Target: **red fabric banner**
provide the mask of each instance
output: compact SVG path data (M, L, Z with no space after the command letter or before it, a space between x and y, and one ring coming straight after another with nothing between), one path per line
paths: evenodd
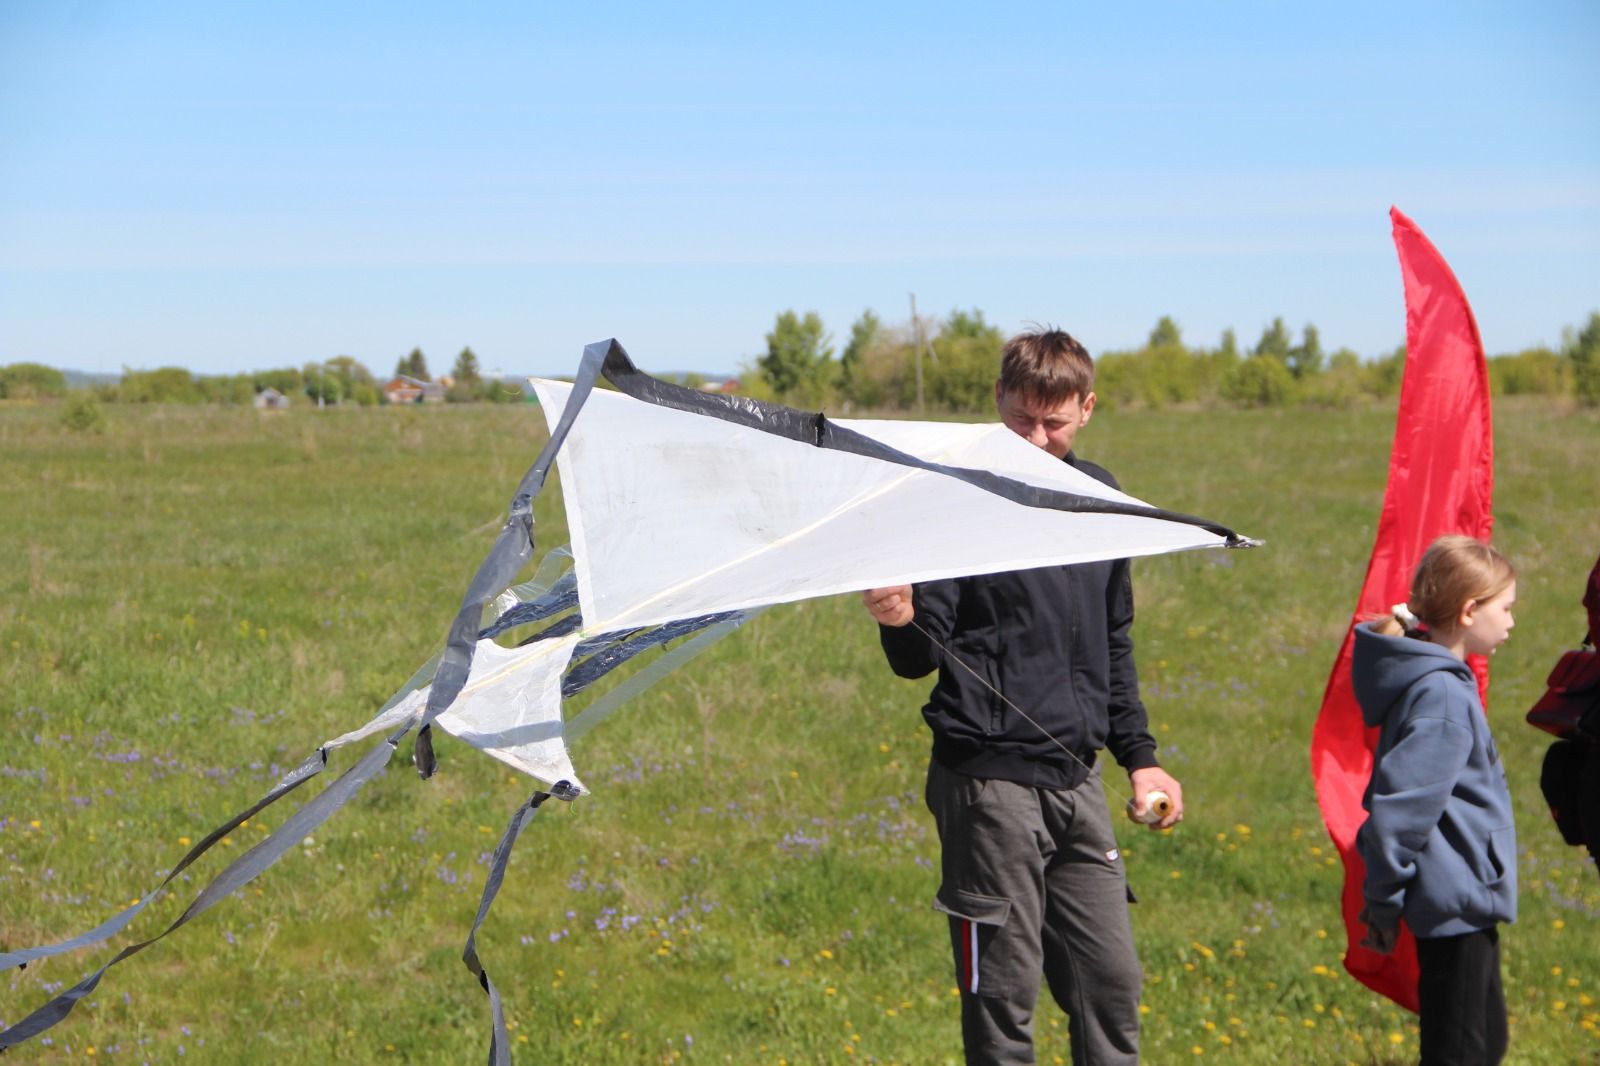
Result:
M1443 534L1460 533L1488 540L1492 526L1493 439L1487 367L1478 330L1464 294L1445 260L1410 219L1391 207L1391 221L1404 284L1407 348L1386 492L1367 572L1351 624L1385 613L1407 598L1413 568L1428 544ZM1362 799L1370 774L1378 730L1366 730L1352 690L1350 668L1353 637L1348 631L1331 672L1311 744L1312 773L1324 822L1344 864L1342 908L1347 934L1346 969L1364 984L1410 1010L1417 1011L1417 968L1414 939L1403 925L1397 950L1388 957L1361 946L1364 865L1355 850L1356 832L1365 820ZM1487 697L1487 662L1476 656L1470 662Z

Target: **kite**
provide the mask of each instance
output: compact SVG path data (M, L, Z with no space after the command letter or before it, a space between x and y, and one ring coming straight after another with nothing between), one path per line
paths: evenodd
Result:
M493 1024L488 1061L510 1063L502 1000L477 954L476 937L504 878L510 854L521 832L550 797L571 801L587 791L567 746L644 688L767 606L842 592L971 574L1258 543L1205 519L1155 508L1076 471L999 425L833 420L821 414L673 385L639 372L615 339L587 346L573 383L534 380L551 437L514 492L506 522L470 583L440 651L365 725L326 742L255 804L225 822L189 851L155 890L93 930L58 943L0 954L0 971L105 941L119 932L215 842L325 769L331 751L376 736L382 737L341 776L217 876L164 932L125 948L98 970L0 1033L0 1052L54 1026L94 989L107 969L167 936L257 876L349 801L414 732L413 762L424 779L435 773L434 727L537 780L541 786L513 813L495 852L462 958L489 998ZM560 471L572 547L547 553L530 581L514 583L535 558L532 505L554 464ZM664 651L568 721L563 702L624 663L656 648ZM617 391L595 389L602 375Z
M1372 554L1349 630L1334 663L1314 731L1311 752L1312 771L1323 819L1344 864L1342 907L1347 934L1346 969L1362 983L1415 1013L1418 1007L1415 941L1404 925L1394 952L1386 956L1360 944L1365 931L1360 919L1365 868L1354 842L1365 815L1362 799L1371 771L1378 730L1366 728L1353 692L1350 670L1354 623L1384 614L1408 597L1413 568L1428 545L1440 535L1458 532L1487 541L1492 528L1493 440L1487 365L1475 321L1460 285L1440 253L1408 217L1391 208L1393 236L1401 266L1406 304L1407 349L1386 491ZM1487 708L1488 667L1482 656L1470 658Z

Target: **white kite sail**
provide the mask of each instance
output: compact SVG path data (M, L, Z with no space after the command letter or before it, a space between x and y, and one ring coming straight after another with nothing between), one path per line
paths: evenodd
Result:
M599 632L850 591L949 577L1224 546L1227 537L1197 526L1138 514L1073 512L1027 505L936 470L903 465L850 451L828 450L756 428L598 390L587 397L557 458L587 632ZM999 424L840 420L830 423L931 465L991 472L1027 485L1155 511L1031 445ZM572 385L536 379L532 383L554 429L572 396Z

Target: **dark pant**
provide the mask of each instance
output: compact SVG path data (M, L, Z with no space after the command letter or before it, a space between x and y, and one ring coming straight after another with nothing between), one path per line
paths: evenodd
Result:
M954 773L935 763L930 768L926 796L942 838L942 881L935 906L949 916L961 1001L963 1038L968 1066L1020 1066L1034 1063L1033 1018L1042 978L1067 1017L1075 1066L1132 1066L1138 1062L1140 970L1131 932L1126 882L1098 771L1076 789L1056 791Z
M1456 936L1418 939L1421 1066L1493 1066L1501 1061L1507 1049L1507 1024L1496 926Z

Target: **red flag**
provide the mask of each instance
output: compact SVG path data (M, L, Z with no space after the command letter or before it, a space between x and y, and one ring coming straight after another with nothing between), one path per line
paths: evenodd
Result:
M1487 367L1476 324L1462 290L1444 259L1411 220L1392 207L1390 215L1404 283L1407 327L1407 347L1388 482L1374 547L1352 623L1383 614L1407 598L1413 569L1428 544L1441 535L1459 533L1487 540L1492 528L1492 426ZM1347 935L1346 969L1362 983L1412 1011L1418 1010L1415 942L1403 925L1398 949L1388 957L1361 946L1364 866L1355 849L1356 832L1366 818L1361 801L1369 778L1378 731L1366 729L1353 693L1350 672L1353 634L1347 633L1328 682L1311 746L1312 772L1324 821L1344 863L1342 906ZM1476 656L1470 662L1487 697L1487 662Z

